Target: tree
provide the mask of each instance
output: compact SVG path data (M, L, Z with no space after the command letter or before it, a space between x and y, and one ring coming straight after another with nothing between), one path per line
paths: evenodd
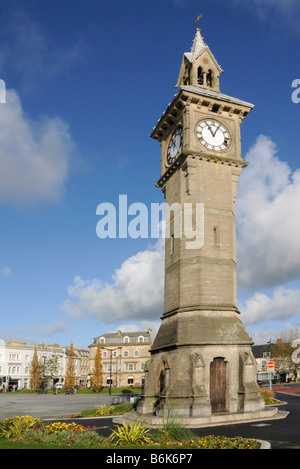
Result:
M66 373L65 377L64 388L65 389L69 391L74 388L75 384L75 357L73 344L72 342L70 346L69 353L67 367Z
M287 374L296 376L299 367L299 363L294 363L292 358L294 349L292 346L294 340L300 338L300 332L299 328L295 327L294 328L290 328L287 332L279 337L276 342L272 347L272 355L275 361L276 365L276 370L279 371L286 372Z
M38 390L39 389L41 384L40 379L40 373L38 356L36 347L35 346L34 351L33 358L31 363L30 372L30 388L34 390Z
M102 362L101 359L101 351L100 340L97 345L96 355L95 356L93 373L92 382L92 387L95 392L100 392L103 386Z
M58 376L60 368L60 358L57 356L43 356L41 361L40 362L39 367L40 375L45 383L50 380L54 380L54 378Z

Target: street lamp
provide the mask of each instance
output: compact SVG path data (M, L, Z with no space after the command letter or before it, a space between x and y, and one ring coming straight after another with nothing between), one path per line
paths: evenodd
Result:
M109 391L109 395L111 395L112 376L112 352L116 350L121 350L122 347L119 346L119 347L112 349L108 349L106 350L110 351L110 378Z

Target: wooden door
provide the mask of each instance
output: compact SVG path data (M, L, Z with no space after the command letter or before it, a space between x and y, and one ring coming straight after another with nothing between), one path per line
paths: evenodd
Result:
M226 363L223 358L218 357L214 359L210 366L210 397L212 412L224 412L226 407Z

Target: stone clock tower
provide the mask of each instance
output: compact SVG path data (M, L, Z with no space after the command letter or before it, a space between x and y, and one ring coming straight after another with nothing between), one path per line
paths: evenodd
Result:
M240 129L241 124L254 105L220 93L219 76L223 71L197 28L191 51L184 54L177 84L178 92L151 133L151 137L159 141L161 148L161 176L156 185L161 188L168 206L178 206L180 210L171 210L168 222L168 235L165 241L165 285L164 308L161 325L151 349L151 359L146 365L145 387L137 409L138 413L159 416L174 414L181 417L206 418L234 415L264 415L264 406L256 380L256 363L251 350L252 343L240 319L237 307L235 202L237 197L237 183L242 170L248 164L242 159ZM202 223L203 243L190 246L184 236L176 236L176 227L182 226L184 204L189 204L191 217L195 226L197 204L203 207L201 219Z

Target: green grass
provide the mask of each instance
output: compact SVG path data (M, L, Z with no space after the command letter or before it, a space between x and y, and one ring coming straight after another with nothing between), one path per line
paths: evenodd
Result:
M12 441L5 438L0 438L0 450L5 449L13 450L16 449L72 449L69 447L49 445L26 444Z
M137 387L130 388L126 387L120 387L116 388L112 387L111 390L111 394L137 394L141 393L141 388ZM91 388L87 388L77 389L77 390L76 394L109 394L109 388L105 387L100 392L96 392ZM35 394L36 392L32 390L28 389L21 389L13 393L14 395L23 394ZM45 393L48 394L52 394L54 390L50 389ZM64 390L60 389L58 391L59 394L64 394Z

